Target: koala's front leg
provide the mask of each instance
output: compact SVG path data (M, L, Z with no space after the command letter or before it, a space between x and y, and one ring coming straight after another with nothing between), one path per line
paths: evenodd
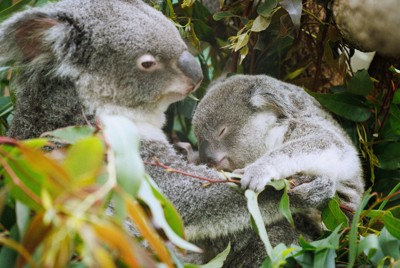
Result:
M242 170L243 174L241 181L243 188L248 188L257 191L262 191L268 182L275 180L284 179L299 174L314 176L328 176L331 180L336 180L353 176L357 169L353 167L355 164L349 166L349 163L357 162L357 155L350 150L345 150L336 145L334 137L326 135L317 135L308 136L290 141L276 149L263 156L253 163L247 166Z

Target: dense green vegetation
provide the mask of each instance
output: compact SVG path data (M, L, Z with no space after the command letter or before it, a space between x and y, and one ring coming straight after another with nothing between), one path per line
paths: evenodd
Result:
M328 230L321 239L313 242L301 240L299 246L281 245L269 250L270 256L264 263L264 267L277 267L285 265L292 267L357 267L365 265L375 267L400 267L400 90L400 61L376 55L369 69L352 70L350 62L355 50L345 43L335 25L326 1L275 0L267 1L234 0L215 10L201 1L175 1L167 0L153 5L174 21L197 55L205 76L202 87L194 94L200 100L209 82L223 73L267 74L304 87L325 107L333 113L358 147L363 161L367 190L361 205L357 211L349 213L334 198L323 212L323 220ZM47 139L16 141L4 137L0 138L1 189L0 194L1 215L0 245L0 267L10 267L18 261L18 265L67 267L89 267L97 264L134 267L138 262L150 268L158 261L171 265L177 261L163 242L165 238L183 248L190 249L194 247L172 233L182 234L182 223L169 203L152 187L137 153L137 145L134 141L129 148L121 148L118 141L112 141L113 137L134 135L129 126L117 127L123 119L113 118L100 132L87 128L69 128L51 134L53 138L72 144L68 149L45 153L38 149L48 143ZM196 142L191 129L191 116L196 104L195 98L188 99L172 105L168 111L168 123L164 129L172 140L190 141L195 147ZM12 116L13 103L12 80L19 72L11 66L1 66L0 71L0 134L4 136ZM142 228L141 233L150 244L154 255L144 254L136 241L129 239L123 227L123 220L127 214ZM42 5L48 1L18 1L5 0L0 2L0 21L27 5ZM160 237L150 223L146 209L154 210L161 203L169 216L167 224L163 215L158 219L167 238ZM104 166L102 159L113 159L119 150L131 150L130 157L138 166L114 164L125 159L115 159ZM115 197L116 218L105 217L106 205L111 196ZM147 185L146 190L146 195L138 193L139 185ZM223 253L215 263L224 259ZM351 222L346 215L353 214ZM107 140L104 134L110 130ZM287 206L283 205L283 212L287 211ZM267 235L259 232L265 240Z

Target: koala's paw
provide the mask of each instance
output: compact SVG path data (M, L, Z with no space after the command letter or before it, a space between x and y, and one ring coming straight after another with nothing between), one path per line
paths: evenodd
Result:
M291 199L291 204L294 204L298 207L309 207L320 208L324 207L335 194L335 185L333 181L329 178L325 176L305 176L297 178L300 182L299 184L295 185L295 187L289 190L288 193Z
M243 169L243 175L241 181L242 188L246 189L250 189L256 192L258 192L262 191L269 182L279 178L278 176L277 178L277 173L273 168L269 168L264 165L253 164Z

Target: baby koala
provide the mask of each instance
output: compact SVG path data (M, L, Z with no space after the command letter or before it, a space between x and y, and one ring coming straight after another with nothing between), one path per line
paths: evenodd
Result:
M243 174L241 181L243 187L257 191L261 191L269 181L293 177L327 178L335 182L335 189L343 204L354 210L359 203L364 189L360 160L356 149L347 135L330 114L326 112L314 98L309 95L301 88L275 79L265 75L236 75L224 79L218 80L210 86L206 95L200 102L194 114L193 123L195 133L198 140L200 161L209 164L219 170L231 171L240 169Z

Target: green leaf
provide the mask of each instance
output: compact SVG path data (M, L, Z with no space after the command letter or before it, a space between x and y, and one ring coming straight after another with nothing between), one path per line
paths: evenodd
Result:
M8 96L6 97L0 97L0 116L3 116L9 113L13 110L13 104L11 99L12 98Z
M286 182L285 185L284 189L279 205L279 211L281 212L291 225L294 229L295 226L291 211L290 212L290 207L289 198L287 192L288 187L289 189L289 183L286 179L285 182Z
M308 93L317 99L321 104L332 112L338 115L355 122L361 122L365 121L371 117L371 113L368 107L367 107L356 98L350 95L346 94L328 94L314 93L308 91Z
M382 256L390 256L398 260L400 257L400 240L392 235L391 234L387 229L385 226L381 231L379 237L379 241L381 248L383 252Z
M338 232L341 230L341 226L337 226L335 230L333 230L331 234L327 237L326 238L310 242L311 245L318 251L318 250L329 249L333 249L335 250L339 248L339 241L341 234Z
M384 215L384 223L386 228L389 232L392 235L398 239L400 239L400 219L394 217L391 213L388 213Z
M389 192L388 196L392 194L397 191L400 187L400 183L399 182L396 186L395 184L395 188L394 186L393 189ZM381 204L378 209L381 210L383 210L388 202L389 202L389 199L385 199L387 200L384 200Z
M369 194L368 190L364 195L355 213L352 221L351 228L349 234L349 259L348 268L349 268L353 267L355 262L358 255L357 233L357 228L361 212L363 209L367 204L372 195Z
M162 206L165 217L169 225L173 230L173 231L181 237L184 238L184 228L183 221L180 215L176 209L173 205L167 198L163 196L161 192L158 188L155 182L148 176L146 176L146 180L147 180L152 190L152 192L155 197L161 205Z
M20 10L26 5L30 2L32 1L30 0L20 0L10 7L0 12L0 21L4 20L5 19L16 12Z
M174 232L174 231L170 226L167 221L164 214L163 209L160 203L153 193L152 188L148 182L145 180L141 183L139 192L138 197L142 200L148 205L151 212L153 222L158 228L162 229L165 234L172 243L181 248L195 252L201 252L201 249L194 245L186 241Z
M354 94L359 95L366 96L374 89L374 85L370 78L368 72L364 69L356 72L349 82L347 84L348 92Z
M358 254L361 254L362 252L366 255L368 259L371 259L380 249L379 241L377 236L374 234L369 234L368 236L364 237L360 236L360 241L358 249Z
M104 136L107 142L110 146L111 151L108 154L109 158L113 156L115 162L117 179L118 183L125 191L134 196L136 195L139 189L140 185L144 178L144 166L139 153L139 137L135 126L132 121L122 116L102 116L100 119L104 127Z
M25 231L29 221L30 215L30 209L22 203L18 201L16 201L16 210L17 224L19 235L19 237L22 239L24 237Z
M267 186L271 186L272 187L276 190L278 191L282 190L286 188L289 182L287 180L283 179L278 179L280 180L269 181L271 182L267 183Z
M218 12L213 15L213 19L216 21L223 20L221 19L232 17L237 15L234 15L233 13L225 11L221 11L223 12Z
M181 5L182 8L191 7L194 3L196 1L192 0L183 0L182 4Z
M400 142L396 142L398 143L386 143L388 144L378 146L376 150L376 155L379 160L379 167L383 169L390 170L394 170L400 168Z
M235 52L239 50L245 46L246 46L249 40L249 34L247 33L242 33L244 34L240 34L237 38L237 42L235 46L234 45L234 50Z
M15 263L18 255L16 251L15 250L11 248L6 246L2 246L1 248L0 255L0 267L16 267ZM10 236L13 240L18 241L19 241L18 230L17 226L15 225L11 228L10 232Z
M272 257L272 253L273 249L268 237L264 222L259 208L257 198L258 198L258 194L253 191L249 189L245 191L245 195L247 199L247 206L253 220L257 229L257 231L266 249L268 255Z
M259 32L264 30L270 25L271 21L271 17L265 17L261 15L257 16L252 25L251 30L253 32Z
M31 139L20 141L22 144L28 147L35 149L40 149L45 146L48 145L48 141L47 139L39 138L34 138L36 139Z
M267 0L269 1L265 1L265 3L262 3L258 6L257 11L258 14L264 17L268 17L272 13L273 9L277 6L277 0Z
M283 267L287 263L286 259L292 256L292 253L300 249L296 246L287 247L285 244L281 243L274 247L272 253L272 254L270 258L272 264L271 267L274 268Z
M302 0L280 0L280 5L288 12L291 19L295 28L298 29L300 28L300 23L302 11Z
M394 94L394 96L392 102L394 104L400 104L400 89L397 89Z
M308 67L308 64L307 66L299 68L296 70L292 72L287 74L284 79L285 80L292 80L294 79L304 72Z
M44 133L40 136L47 137L49 137L52 141L68 144L73 144L83 138L85 138L94 134L95 130L94 128L87 126L71 126L63 128L62 128L52 131Z
M223 264L227 257L231 249L230 242L227 247L224 251L220 253L210 261L206 264L197 266L200 268L218 268L223 266Z
M344 227L348 227L348 220L346 216L340 208L339 202L336 198L332 198L329 202L327 206L323 209L322 214L322 219L325 225L329 230L333 230L339 226L340 225Z
M329 236L323 239L318 240L310 242L305 241L301 235L299 239L299 244L301 248L301 251L297 252L294 257L299 264L303 267L311 268L316 267L334 267L336 255L336 251L339 247L339 240L341 236L340 232L339 234L340 227L339 225Z
M93 137L84 138L80 140L70 147L64 161L64 166L67 171L72 179L80 185L84 184L95 183L98 174L102 167L105 152L104 147L102 142L99 138L92 136Z
M322 250L315 252L314 261L313 267L335 268L336 267L335 262L336 254L336 250L332 249L324 249L326 250Z

